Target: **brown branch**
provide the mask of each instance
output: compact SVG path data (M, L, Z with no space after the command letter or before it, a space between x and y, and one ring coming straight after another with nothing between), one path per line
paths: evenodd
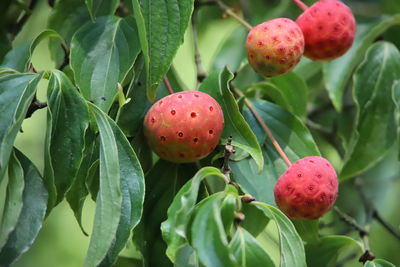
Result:
M398 231L383 218L375 207L371 200L367 197L363 189L363 183L361 178L357 177L355 180L355 184L357 188L358 189L366 209L367 214L371 216L370 218L376 219L388 232L396 238L400 240L400 232Z
M224 147L224 160L223 165L221 169L221 171L230 182L230 175L232 171L229 165L229 160L231 155L235 154L235 151L233 146L232 145L232 136L229 136L226 144Z
M234 11L220 0L214 0L215 2L220 8L223 12L235 19L245 27L249 30L253 29L252 28L252 26L246 21L241 17L237 15Z
M369 235L369 231L362 226L357 223L355 219L342 211L336 206L334 206L334 210L342 220L343 221L352 227L359 232L360 237L362 240L364 248L364 252L360 258L359 257L359 262L361 262L364 264L368 261L375 259L374 255L371 251L369 244L369 240L368 235Z
M169 93L169 94L173 94L174 92L174 91L171 85L167 76L165 76L164 79L163 77L164 83Z
M263 120L260 115L257 111L254 106L249 100L245 98L244 94L239 90L237 89L233 89L234 93L236 94L240 97L244 97L244 102L253 114L260 125L271 141L273 145L277 151L288 167L290 167L291 163L287 156L277 141L274 137L271 131L264 121Z
M198 30L197 23L197 19L198 9L195 9L192 16L192 30L193 34L194 52L194 56L197 73L197 83L200 83L206 78L207 74L202 64L201 57L199 50Z
M47 103L45 102L41 102L37 99L36 95L35 95L30 105L26 114L25 118L30 118L36 110L45 108L46 106L47 108Z

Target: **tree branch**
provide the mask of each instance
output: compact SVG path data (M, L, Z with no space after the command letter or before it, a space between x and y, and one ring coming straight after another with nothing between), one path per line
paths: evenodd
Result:
M226 144L224 147L224 160L223 165L221 169L221 172L224 174L228 181L231 181L230 176L230 175L232 171L229 165L229 160L231 155L235 154L235 151L233 146L232 145L232 136L229 136Z
M252 26L246 21L241 17L237 15L234 11L220 0L214 0L215 2L220 8L223 12L235 19L245 27L249 30L253 29L252 28Z
M369 241L368 234L369 236L369 231L362 226L358 224L354 218L343 212L336 206L334 206L334 210L339 216L343 221L352 227L359 232L360 237L362 240L364 248L364 252L360 258L359 257L359 262L362 262L364 265L366 261L371 261L376 258L375 257L373 253L372 253L369 245Z
M194 52L194 56L197 73L197 82L198 84L202 82L205 78L207 74L202 64L201 57L199 50L198 32L197 23L197 19L198 9L195 9L192 16L192 30L193 34Z
M291 163L287 156L277 141L274 137L271 131L264 121L263 120L253 105L249 100L245 98L244 94L239 90L237 89L233 89L234 93L238 95L240 97L244 97L244 102L253 114L260 125L271 141L277 151L288 167L290 167Z
M36 110L45 108L46 106L47 108L47 103L45 102L41 102L37 99L36 95L35 95L30 105L26 114L25 118L30 118Z
M355 184L359 191L361 197L364 203L365 208L366 206L366 211L368 215L372 217L371 218L375 219L392 235L396 238L400 240L400 232L398 231L383 218L375 207L371 200L367 197L363 189L363 184L362 179L358 177L355 181Z

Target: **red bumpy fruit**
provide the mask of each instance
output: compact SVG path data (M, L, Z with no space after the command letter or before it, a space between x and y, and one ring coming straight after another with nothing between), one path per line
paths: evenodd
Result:
M303 54L304 48L304 39L300 27L292 20L285 18L279 18L267 21L252 28L247 37L246 45L248 61L255 71L263 76L270 77L286 73L290 71L300 60Z
M209 95L198 91L187 91L172 94L163 98L154 104L147 113L144 119L144 133L149 145L157 155L166 160L179 163L189 162L193 162L205 157L211 153L219 142L224 126L224 119L222 110L219 104Z
M291 219L302 220L310 220L319 218L329 210L333 205L337 197L338 191L338 181L336 173L333 167L326 159L316 156L309 156L301 159L289 167L287 171L279 178L275 186L274 191L275 201L280 209Z
M333 59L343 55L352 45L356 30L356 25L353 13L346 5L339 1L333 0L320 0L305 11L296 21L302 30L304 35L305 43L305 48L304 55L311 59L325 61Z

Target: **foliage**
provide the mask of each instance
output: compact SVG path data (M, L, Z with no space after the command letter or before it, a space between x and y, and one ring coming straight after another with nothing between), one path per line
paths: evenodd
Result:
M390 188L398 191L400 123L400 63L399 42L400 6L392 0L368 4L381 9L373 15L362 13L363 3L347 1L357 18L357 35L352 47L344 56L329 62L316 62L304 58L294 70L278 77L266 78L257 75L248 64L244 46L247 31L232 20L223 23L221 12L242 17L254 25L275 17L296 18L301 11L288 1L192 0L94 0L20 1L8 0L0 3L4 16L0 21L0 183L2 213L0 224L0 266L7 266L24 260L46 222L66 199L83 234L90 238L84 262L85 266L290 266L335 266L339 264L354 264L366 250L378 251L377 258L368 260L364 266L393 266L400 263L399 255L380 253L389 247L400 248L384 243L374 244L375 225L367 231L374 218L390 231L384 218L391 212L383 199ZM196 69L196 89L212 96L221 105L226 123L219 146L207 157L193 164L177 164L159 159L148 147L142 129L143 118L152 103L169 93L163 79L169 81L175 91L183 91L191 81L186 72L190 68ZM341 184L336 213L332 212L315 221L292 221L275 206L273 190L276 181L287 167L249 105L247 99L268 128L291 162L310 155L325 156L335 165ZM30 146L17 144L21 134L38 141L37 132L25 129L26 121L34 121L37 109L46 110L45 128L39 129L45 137L40 160L44 166L37 166L38 159L29 156ZM45 9L49 11L46 29L36 28L33 36L26 35L23 26ZM92 228L84 226L85 207L91 197L95 202ZM36 65L35 55L42 50L52 61L45 68ZM217 46L206 37L210 30L225 34ZM193 58L178 61L182 47L194 52ZM206 54L200 47L216 47L203 66L200 59ZM230 139L237 153L229 154L225 146ZM38 100L43 84L45 88L44 103ZM348 233L355 230L364 234L362 239ZM371 236L370 249L364 238ZM393 235L394 239L399 230L392 226ZM254 197L256 201L247 201L244 197ZM400 219L393 217L390 223Z

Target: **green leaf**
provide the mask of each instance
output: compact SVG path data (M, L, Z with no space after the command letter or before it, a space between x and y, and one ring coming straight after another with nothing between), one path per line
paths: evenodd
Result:
M24 182L22 200L22 209L19 215L17 223L11 233L9 233L7 241L1 249L0 247L0 266L7 266L11 265L24 253L29 249L38 234L43 222L46 210L47 199L48 195L39 172L32 162L19 151L15 150L16 157L22 167L24 175Z
M145 52L145 59L147 66L147 95L150 102L154 102L156 96L156 92L160 82L167 72L179 47L183 42L185 32L190 20L193 9L194 0L140 0L141 10L144 19L145 29L143 29L143 20L141 19L139 11L134 11L137 19L138 27L140 31L142 50L148 52L148 59L147 52ZM134 9L138 8L137 0L133 0ZM144 31L146 34L146 39L143 35Z
M114 121L93 104L90 104L90 110L93 114L100 133L100 186L96 201L96 209L93 230L85 263L86 266L95 266L99 265L110 266L116 261L118 254L124 247L129 237L130 233L138 223L141 218L144 198L144 175L136 156L128 141Z
M11 44L4 29L1 29L0 32L0 62L2 62L5 55L11 48Z
M242 227L238 227L238 228L229 245L232 252L241 266L246 267L261 266L266 267L271 266L275 266L272 260L266 251L262 247L254 237Z
M5 173L12 148L17 134L21 127L22 122L25 118L26 113L36 91L37 84L41 78L41 74L8 74L10 75L0 77L0 182L1 182Z
M54 7L53 7L49 17L47 27L56 31L59 35L63 37L63 38L68 46L71 41L73 35L79 28L90 20L90 16L86 5L83 0L60 0L56 2ZM51 52L51 56L53 60L54 60L60 65L64 59L63 51L60 51L59 42L53 39L49 39L49 48Z
M46 184L49 192L48 214L55 205L61 202L74 181L83 158L84 140L85 133L89 123L89 117L86 103L67 76L62 71L53 70L49 82L47 93L48 104L47 125L45 147L45 155L44 178Z
M191 226L191 243L194 249L195 249L200 260L205 266L221 267L226 266L238 266L230 249L222 220L221 215L221 205L225 192L221 192L212 195L201 202L197 210Z
M86 235L88 235L84 229L82 223L82 211L88 192L86 185L86 180L89 175L89 170L92 165L95 161L99 159L98 142L96 142L96 137L94 133L88 128L85 135L85 144L83 152L83 158L76 175L76 177L70 189L66 194L66 198L70 206L74 213L76 219L82 231Z
M119 4L119 0L85 0L85 4L86 4L91 17L93 21L94 21L96 17L104 16L109 15L113 15Z
M242 227L253 236L256 237L265 229L269 221L269 219L264 213L264 212L259 209L255 206L248 203L243 203L242 206L241 211L245 216L245 220L241 222L240 226Z
M18 222L19 217L23 206L23 190L25 186L24 179L24 175L22 167L20 163L14 153L12 153L9 163L8 168L8 180L7 191L3 213L0 226L0 248L4 246L7 241L9 235L15 228Z
M306 84L304 80L300 76L293 72L286 73L288 74L270 78L270 82L276 86L279 90L279 92L275 92L275 95L280 94L281 98L277 97L278 103L284 107L289 111L295 115L302 117L306 116L307 101L308 89ZM272 94L271 97L275 100Z
M400 80L399 80L395 82L393 86L393 100L395 104L395 117L397 124L397 136L399 147L400 145ZM399 152L399 160L400 158L400 149L398 150Z
M221 142L225 143L228 137L232 135L233 139L232 144L248 152L256 162L258 167L258 171L261 172L263 168L263 157L260 146L254 134L249 126L244 119L232 94L229 89L229 82L233 79L233 74L225 67L220 73L216 72L212 72L202 83L199 90L210 95L221 105L224 115L225 124Z
M216 54L215 58L213 62L213 70L220 70L227 66L231 70L237 71L239 69L240 65L246 56L246 50L244 49L244 45L246 41L248 31L241 24L237 29L233 30L229 37L222 44Z
M244 117L257 137L258 141L262 146L264 161L264 170L259 174L255 165L249 157L238 162L231 162L230 165L233 171L234 177L244 192L248 193L255 197L257 200L274 205L273 189L276 181L287 168L287 166L276 151L272 144L263 131L251 111L246 108L243 112ZM298 117L294 116L279 106L263 100L252 100L253 105L263 120L268 126L276 140L282 147L285 153L292 162L304 157L314 155L320 155L319 151L313 139L311 134L304 124Z
M324 64L323 69L325 85L327 89L332 102L335 108L340 111L342 107L342 98L346 85L352 74L354 69L362 60L367 49L376 39L378 37L389 28L394 25L400 24L400 15L393 16L385 16L366 23L357 23L357 33L352 47L346 54L339 58L330 62Z
M186 244L178 249L176 255L176 260L174 264L178 267L199 267L199 260L196 253L192 247L190 245Z
M307 259L307 264L309 267L330 266L336 266L337 260L339 256L343 251L347 253L351 250L358 249L358 253L362 251L361 245L353 239L349 237L345 236L325 236L320 238L320 242L313 244L307 244L305 247Z
M175 262L176 253L179 248L187 242L187 227L189 222L190 216L194 209L198 195L199 188L201 180L209 176L214 176L226 180L225 176L217 169L213 167L206 167L199 170L194 177L183 186L176 195L168 210L168 219L162 223L161 228L164 239L168 246L166 254L172 262Z
M305 241L310 244L314 244L318 242L319 242L320 239L318 233L319 224L318 220L292 220L293 223L298 233L304 241Z
M281 252L280 265L281 267L292 266L306 266L306 262L304 248L302 241L295 228L292 222L278 209L270 205L264 203L258 202L252 202L252 204L257 206L261 210L272 220L274 220L277 226L279 235L280 245L280 254Z
M97 19L95 23L89 22L80 28L75 34L71 42L71 67L74 73L75 80L82 93L85 98L101 108L103 111L108 112L118 91L117 84L122 82L133 65L140 50L135 23L132 17L128 17L123 19L115 16L110 16Z
M27 72L29 68L30 61L33 53L38 44L43 40L49 38L54 38L59 39L62 43L63 41L62 37L56 32L52 30L43 30L37 37L31 41L25 43L11 50L6 54L4 59L0 66L2 68L8 68L16 70L20 72Z
M348 151L346 151L345 162L340 174L341 179L352 177L364 171L372 166L383 157L386 153L394 144L397 136L395 116L395 110L396 106L393 100L393 83L400 78L400 53L394 45L384 42L379 42L371 46L363 62L357 70L354 76L354 82L353 95L357 110L356 123L355 130L350 141Z
M395 267L395 265L385 260L381 259L374 259L376 260L366 262L364 265L364 267Z

